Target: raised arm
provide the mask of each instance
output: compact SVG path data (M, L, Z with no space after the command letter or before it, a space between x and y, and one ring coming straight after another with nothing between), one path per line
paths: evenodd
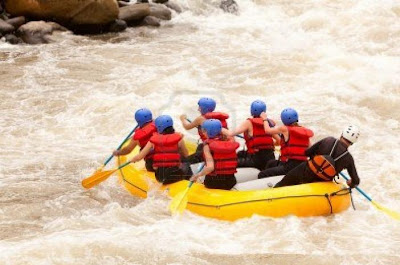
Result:
M150 142L148 142L145 147L141 150L139 154L138 154L134 157L131 159L131 162L135 163L135 162L139 161L148 155L153 148L154 147L152 143Z
M249 130L251 123L249 120L244 121L240 126L239 126L233 130L231 131L229 131L229 136L233 137L239 134L241 134Z
M115 150L113 153L114 156L120 156L129 154L138 144L138 141L132 139L129 144L125 147L119 150Z
M201 125L204 120L205 119L201 116L198 117L191 122L188 121L186 115L181 115L180 118L182 125L186 130L190 130L191 129L196 128Z

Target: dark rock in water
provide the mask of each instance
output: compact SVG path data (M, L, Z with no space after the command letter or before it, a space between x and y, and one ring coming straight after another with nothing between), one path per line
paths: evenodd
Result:
M5 41L11 44L19 44L24 42L19 38L12 34L8 34L6 35L5 36Z
M153 0L152 2L154 3L163 4L169 1L167 0Z
M171 9L177 12L177 13L181 13L182 11L182 9L177 3L169 1L166 3L165 4L166 6Z
M6 20L7 23L11 25L16 29L17 29L21 26L26 23L26 21L25 17L22 16L18 16L20 17L17 17Z
M108 31L113 32L119 32L124 31L127 27L127 23L123 20L118 19L114 21L109 27Z
M170 10L164 5L158 4L154 4L150 5L150 16L153 16L163 20L171 20L172 14Z
M119 0L123 2L128 2L129 4L130 0Z
M119 17L119 19L124 20L129 26L136 25L142 21L146 16L150 15L150 8L149 4L134 4L136 5L132 5L120 8Z
M33 21L23 25L17 30L17 34L25 43L32 44L42 44L51 42L51 39L49 37L54 31L65 30L67 29L56 23L52 22L37 21Z
M114 0L6 0L6 9L12 16L23 16L31 18L55 21L64 24L78 27L80 25L107 25L117 19L118 15L118 3Z
M118 6L120 7L129 6L130 4L128 2L122 1L118 1Z
M149 3L148 0L137 0L137 4L142 3Z
M0 14L3 13L4 10L2 6L2 2L0 2Z
M147 16L147 18L146 16L142 22L142 25L147 26L159 27L161 25L160 20L159 18L152 16Z
M220 6L221 9L228 13L235 14L239 14L239 8L237 3L233 0L222 0Z
M5 20L0 19L0 33L1 33L4 35L12 32L16 29L13 26L4 21Z

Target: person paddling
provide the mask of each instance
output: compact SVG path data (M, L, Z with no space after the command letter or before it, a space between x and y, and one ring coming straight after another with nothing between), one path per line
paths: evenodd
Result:
M271 135L265 132L262 118L260 116L262 112L266 112L267 106L262 100L255 100L250 107L251 118L249 118L233 131L230 131L229 135L233 137L236 135L244 133L245 142L247 147L247 151L241 152L238 153L238 167L254 167L260 170L265 169L267 162L271 160L275 160L274 149L274 143L279 145L280 139L278 135L276 134ZM267 119L271 127L275 126L276 122L271 119Z
M298 123L299 120L297 111L291 108L286 108L281 113L281 119L284 125L271 128L268 122L266 113L264 112L260 115L263 120L265 132L271 134L281 134L281 139L280 143L281 147L281 154L279 160L271 161L267 164L267 168L259 173L258 178L264 178L273 176L284 175L304 161L308 160L305 154L305 150L310 146L310 138L314 135L313 131L305 127L300 126Z
M300 165L288 172L286 176L281 181L274 186L279 187L316 182L332 181L336 175L346 168L351 178L347 183L351 188L355 188L360 182L355 165L353 157L348 150L350 146L357 142L360 134L359 130L356 126L350 125L343 130L340 138L326 137L313 145L305 151L306 156L310 157L310 160L302 162Z
M132 158L132 162L134 163L144 158L153 151L153 167L155 171L156 180L161 183L166 184L170 184L184 179L189 177L191 173L185 172L182 169L181 157L188 157L188 151L184 143L183 135L179 133L176 133L173 127L173 119L168 115L160 115L155 121L157 132L151 137L149 141L139 154Z
M157 130L154 122L152 117L152 113L149 109L143 108L135 111L135 119L138 124L139 128L135 132L129 144L125 147L119 150L115 150L113 153L114 156L121 156L129 154L137 146L139 146L141 150L144 148L152 136ZM152 160L153 153L151 152L144 158L147 171L154 171L153 166L153 158Z
M237 165L237 158L236 149L239 148L239 144L233 140L224 140L221 133L222 125L220 121L216 119L209 119L203 122L202 127L203 132L206 138L204 142L203 154L205 161L205 166L202 171L192 176L190 180L195 182L200 176L205 176L204 183L205 187L211 189L220 189L229 190L236 185L237 182L235 176Z
M186 115L181 115L180 118L183 126L186 130L190 130L197 127L199 136L202 142L198 145L195 153L187 158L187 162L192 164L197 163L203 161L202 151L203 147L203 142L207 139L201 128L201 126L205 120L210 119L218 119L221 123L223 128L227 129L228 128L226 119L230 118L228 114L221 112L215 112L216 105L216 101L212 98L202 97L198 102L198 109L200 113L200 116L196 117L193 121L189 122Z

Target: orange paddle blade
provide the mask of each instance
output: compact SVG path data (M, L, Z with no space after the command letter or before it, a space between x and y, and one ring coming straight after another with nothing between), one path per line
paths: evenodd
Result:
M95 186L104 181L116 171L119 169L112 169L114 170L101 171L97 171L92 175L82 180L82 186L87 189L89 189Z

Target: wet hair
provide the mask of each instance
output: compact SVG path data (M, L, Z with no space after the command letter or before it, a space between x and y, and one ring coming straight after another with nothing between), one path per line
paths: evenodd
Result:
M175 131L173 127L174 126L170 126L170 127L165 128L163 132L161 133L164 134L171 134L175 133Z

